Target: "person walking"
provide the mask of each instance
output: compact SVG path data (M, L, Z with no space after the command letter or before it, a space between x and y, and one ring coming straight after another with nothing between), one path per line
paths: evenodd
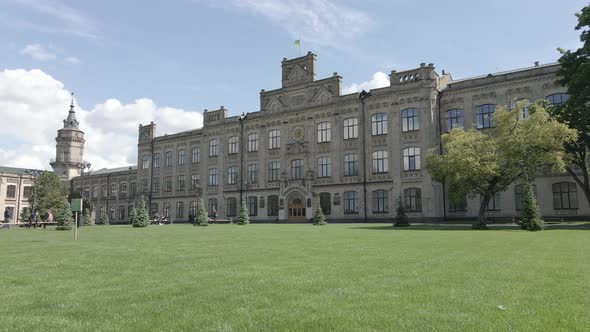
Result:
M47 216L45 220L45 223L43 224L43 228L46 228L47 223L52 223L53 221L53 215L51 210L49 209L47 212Z
M4 222L8 224L8 225L5 226L9 229L10 229L10 224L12 220L12 210L7 207L6 208L4 212Z
M29 228L29 230L34 223L36 226L37 221L36 220L37 214L38 213L34 212L29 216L27 228Z

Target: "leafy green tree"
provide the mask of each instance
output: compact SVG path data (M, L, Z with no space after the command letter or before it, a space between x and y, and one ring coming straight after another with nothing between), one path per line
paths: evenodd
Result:
M570 97L565 105L557 105L550 108L551 115L559 121L566 124L571 128L576 130L578 134L577 140L565 145L567 151L571 158L571 164L566 167L567 172L583 190L586 200L590 205L590 187L589 166L590 160L588 154L590 150L590 30L590 5L582 9L581 13L577 13L578 23L574 29L581 30L580 41L584 44L575 51L559 49L562 55L558 61L561 65L559 73L560 77L559 83L567 87L567 91Z
M72 229L73 223L74 221L72 215L72 211L71 211L69 202L64 198L63 202L62 203L62 208L58 215L57 216L57 230L68 230Z
M83 224L84 226L88 226L92 225L92 223L90 211L89 209L84 209L83 216Z
M128 223L132 225L135 223L137 216L137 211L135 207L136 206L133 206L129 214L128 219Z
M397 200L396 205L397 205L396 210L396 215L395 219L396 221L394 224L395 227L401 227L410 226L408 219L407 212L402 199L400 196Z
M22 211L21 209L20 218L21 222L27 222L31 214L31 209L28 207L23 207Z
M544 223L541 217L540 211L536 201L531 182L525 180L524 186L523 199L523 208L519 216L519 220L521 228L527 230L532 231L536 231L544 229Z
M33 206L34 196L36 196L37 205L35 206L35 210L42 216L46 215L48 210L51 210L56 217L63 214L63 201L67 199L68 193L66 186L62 183L57 175L51 172L44 172L36 178L34 192L36 188L36 195L31 195L29 199L30 206Z
M194 220L194 226L209 226L207 213L206 211L202 206L199 206L197 210L197 214Z
M246 204L245 200L241 205L237 222L237 224L242 225L246 225L250 223L248 210Z
M140 200L140 204L139 208L137 212L137 217L135 218L135 222L133 223L133 227L146 227L150 224L149 217L148 212L147 212L144 200Z
M324 214L320 204L319 200L318 200L316 208L315 215L313 221L313 225L327 225L327 222Z
M519 178L528 180L545 171L562 171L566 164L565 159L564 144L576 139L576 133L563 124L549 117L543 102L533 103L529 108L529 116L525 119L518 119L523 112L524 102L519 102L515 111L508 112L505 107L499 107L495 114L496 127L485 133L473 129L465 131L457 128L447 134L442 135L442 142L446 153L439 155L436 149L431 150L426 160L426 168L435 180L446 181L451 200L459 200L468 195L480 195L481 200L477 221L473 228L486 228L485 208L495 193L505 191L510 184Z

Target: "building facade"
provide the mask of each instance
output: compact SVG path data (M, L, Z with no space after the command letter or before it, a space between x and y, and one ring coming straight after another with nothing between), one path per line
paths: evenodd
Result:
M29 198L33 193L33 188L36 176L38 176L43 171L0 166L0 213L2 213L1 221L4 221L4 213L8 208L12 216L12 222L24 222L27 220L22 220L20 216L22 209L30 207Z
M310 53L302 57L282 60L282 83L280 89L260 91L260 111L229 117L229 111L222 106L218 110L204 111L204 128L157 137L155 123L139 126L137 167L101 172L73 179L71 185L93 201L99 213L109 213L113 222L123 222L131 206L142 197L152 212L177 221L186 221L200 203L212 214L214 210L219 218L233 218L238 215L241 202L245 202L253 221L303 221L312 218L316 204L320 204L329 221L390 221L394 216L398 202L402 202L414 220L439 220L477 217L480 197L467 198L461 203L449 202L442 183L433 180L424 167L425 156L430 149L440 149L440 136L454 127L485 129L494 126L493 115L497 107L514 105L515 101L545 99L554 104L566 102L565 88L556 84L558 65L544 65L456 81L447 73L437 74L433 64L423 64L411 70L390 72L390 86L356 94L342 95L342 78L336 73L328 78L316 79L316 54ZM544 217L590 216L590 211L581 190L569 176L558 174L536 179L536 193ZM489 205L487 213L490 217L513 218L522 205L522 188L513 185L505 192L497 194Z

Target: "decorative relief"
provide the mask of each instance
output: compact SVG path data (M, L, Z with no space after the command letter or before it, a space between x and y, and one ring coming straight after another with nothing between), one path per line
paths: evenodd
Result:
M372 138L372 143L373 146L386 145L387 143L387 139L386 135L379 135L381 136L376 136Z
M421 140L421 136L420 133L416 132L410 132L408 133L403 133L401 137L402 142L405 143L413 143L417 142Z
M445 97L442 101L442 104L460 104L464 102L464 98L462 97L455 97L453 98L446 99Z
M415 170L417 171L403 171L402 174L403 178L418 178L422 176L420 170Z
M486 93L481 93L473 95L472 99L475 100L487 99L494 98L496 97L496 93L495 91L491 91Z
M309 151L309 147L307 142L294 142L296 143L288 144L287 147L287 153L288 155L299 154L308 153Z
M305 137L305 130L303 126L297 126L293 128L291 132L292 136L292 140L298 142L303 141L303 140Z
M546 90L549 89L563 87L556 81L552 82L543 84L542 88Z

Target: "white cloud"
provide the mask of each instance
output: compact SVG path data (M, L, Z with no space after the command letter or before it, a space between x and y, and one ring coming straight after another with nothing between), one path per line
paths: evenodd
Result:
M215 6L224 5L247 10L253 13L267 18L276 25L287 30L293 39L301 39L303 45L308 44L341 48L346 47L346 42L361 36L371 29L374 23L368 14L359 9L353 8L338 4L331 0L302 0L298 1L286 0L229 0L225 2L217 2L209 0L204 0Z
M39 44L27 44L22 50L21 48L20 54L31 56L33 59L41 61L53 60L56 59L56 54L53 53L49 51Z
M72 56L70 56L65 58L65 61L71 64L79 64L81 62L78 57Z
M389 78L387 74L382 72L375 72L371 80L360 83L354 83L349 86L343 88L343 94L347 94L359 92L363 90L368 91L371 89L379 88L389 86L390 84Z
M70 95L62 83L40 70L25 70L19 69L0 71L0 123L6 124L0 132L0 165L30 168L50 169L49 160L55 156L55 138L57 131L61 127L69 109ZM125 104L116 99L109 99L89 110L76 107L76 114L86 138L84 158L92 163L94 169L123 166L137 163L137 130L140 123L146 124L153 120L157 125L159 133L171 133L202 127L202 113L169 107L160 107L151 100L144 98L136 100L132 103Z

